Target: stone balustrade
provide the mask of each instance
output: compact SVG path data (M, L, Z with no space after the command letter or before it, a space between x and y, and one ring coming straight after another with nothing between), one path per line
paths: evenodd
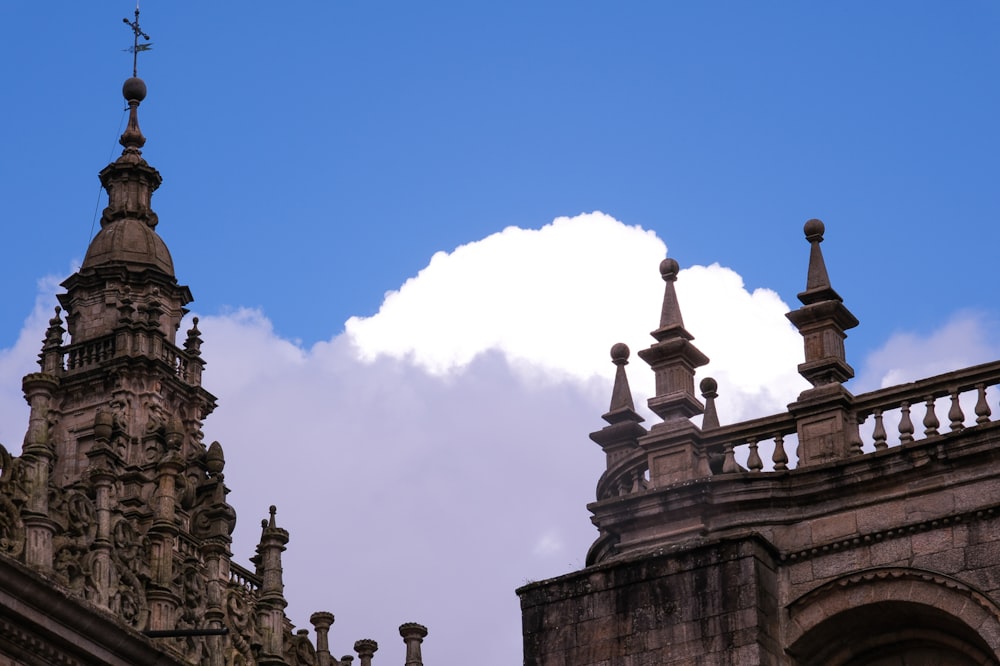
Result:
M229 575L230 583L244 588L253 594L257 594L261 587L262 583L259 576L234 562L230 562Z
M856 455L868 455L891 448L991 423L990 389L1000 385L1000 360L908 383L877 390L853 397L852 408L858 427L851 451ZM696 436L699 446L710 457L712 475L739 473L768 473L788 471L798 466L798 424L794 415L788 412L728 425L705 429ZM633 494L651 488L647 450L636 445L628 454L621 456L601 477L597 485L597 499L601 500Z
M645 490L649 487L649 469L648 458L644 452L638 451L634 455L622 460L619 464L605 472L598 481L597 496L600 500L627 495Z
M196 386L201 384L201 364L191 362L188 352L154 336L117 333L81 343L63 346L61 350L59 368L66 372L77 372L96 367L100 364L119 356L133 353L148 354L172 368L175 375L187 383Z
M988 389L1000 383L1000 361L995 361L909 383L878 390L856 397L854 405L859 427L858 453L870 453L896 446L989 423L992 412L988 400Z
M106 337L88 341L78 344L66 346L64 350L64 368L68 371L74 371L91 367L114 357L116 352L115 336L106 336Z

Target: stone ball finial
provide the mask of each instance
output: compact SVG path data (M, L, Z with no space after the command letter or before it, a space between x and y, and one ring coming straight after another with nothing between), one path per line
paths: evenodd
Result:
M667 257L659 264L659 270L662 278L666 281L672 281L676 279L677 274L679 271L679 264L674 258Z
M126 101L130 101L134 100L140 102L145 99L147 92L146 85L143 80L137 77L131 77L123 83L122 94Z
M825 232L825 225L821 220L814 218L808 220L803 227L806 239L810 241L816 240L821 242L823 239L823 235Z
M622 365L627 364L630 354L630 348L625 344L620 342L613 345L610 350L610 354L612 361L615 365Z
M713 394L717 392L718 386L717 381L713 378L707 377L702 379L699 386L703 396L709 394Z

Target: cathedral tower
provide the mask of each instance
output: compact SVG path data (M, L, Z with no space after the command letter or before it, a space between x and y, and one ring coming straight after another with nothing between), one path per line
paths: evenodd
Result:
M161 176L143 157L138 112L147 92L145 83L133 75L122 88L130 112L121 155L99 173L109 200L79 271L66 279L39 353L39 370L23 378L23 392L31 410L21 456L14 456L0 444L0 666L47 664L141 664L217 666L339 666L353 659L332 657L329 633L335 617L326 611L312 614L317 643L313 645L304 629L295 631L287 617L281 562L290 534L279 525L273 505L262 525L252 570L234 563L230 547L237 514L226 500L225 458L221 444L203 442L202 423L216 406L216 398L202 387L202 340L197 320L177 339L192 293L177 281L170 253L157 231L158 219L150 203ZM410 622L400 629L408 664L419 664L424 627ZM378 644L368 638L357 642L358 657L369 662Z

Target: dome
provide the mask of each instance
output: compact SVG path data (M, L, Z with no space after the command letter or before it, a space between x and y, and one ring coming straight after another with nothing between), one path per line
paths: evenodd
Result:
M110 223L103 227L91 242L81 268L90 268L106 264L124 264L137 267L154 267L173 277L174 271L172 259L166 244L152 228L145 223L136 219L124 218Z

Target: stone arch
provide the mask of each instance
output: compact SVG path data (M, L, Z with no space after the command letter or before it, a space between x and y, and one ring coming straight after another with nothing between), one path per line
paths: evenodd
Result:
M987 597L970 586L952 577L924 570L891 567L864 570L833 580L808 592L788 605L787 651L799 666L868 666L899 665L916 666L944 663L960 666L975 664L1000 664L1000 609Z

